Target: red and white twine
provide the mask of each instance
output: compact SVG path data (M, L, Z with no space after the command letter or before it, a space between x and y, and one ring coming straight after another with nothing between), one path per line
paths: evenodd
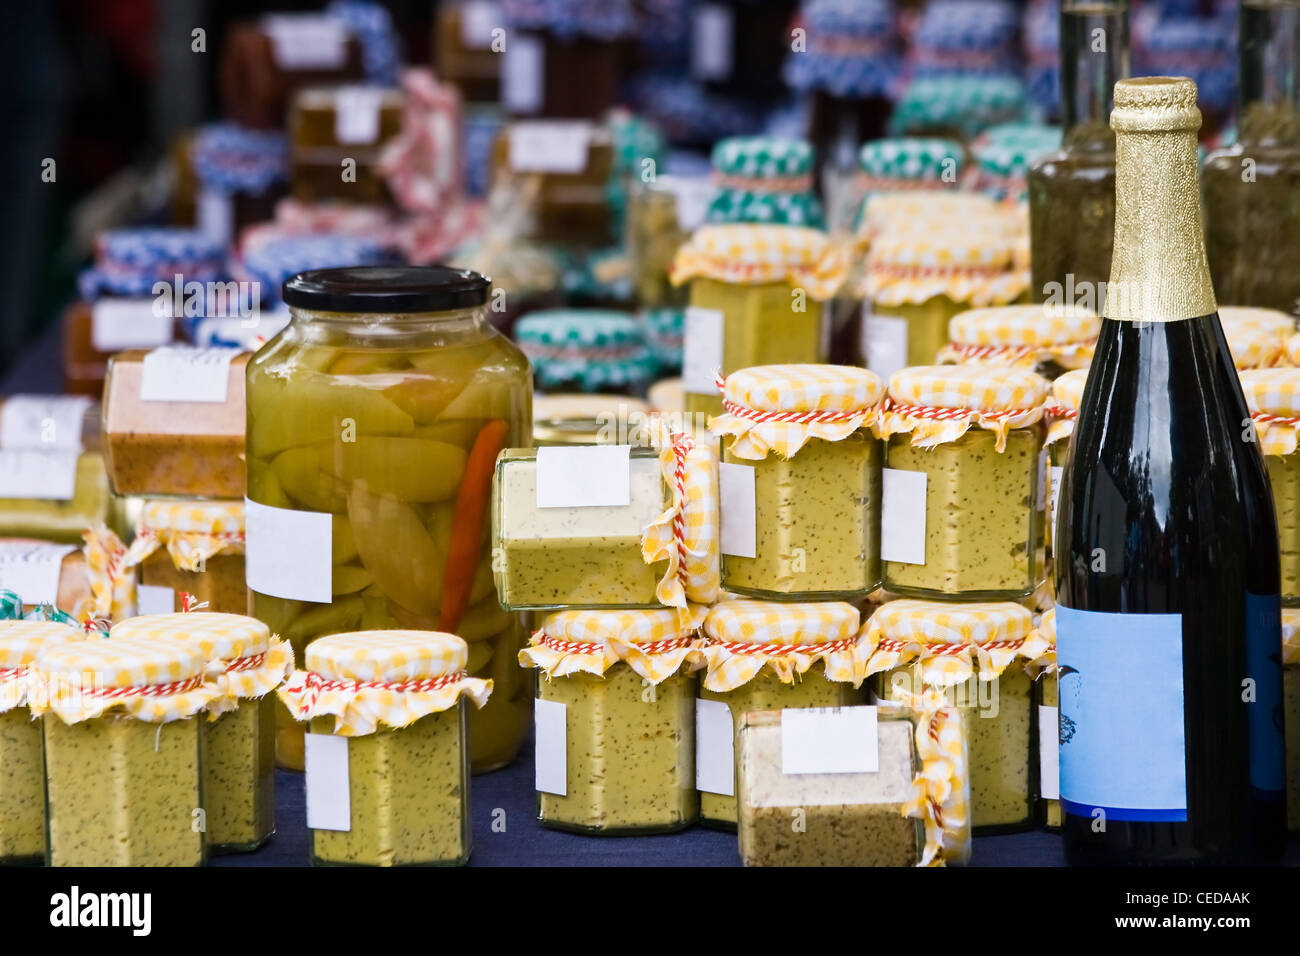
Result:
M685 508L687 500L686 475L689 454L695 449L694 439L690 434L678 432L671 435L675 460L674 478L677 497L676 512L673 519L673 531L678 558L677 577L684 590L689 586L689 575L687 571L687 561Z
M812 177L806 174L802 175L767 177L720 173L715 172L712 177L715 186L724 189L765 193L799 193L809 191L812 187Z
M169 682L164 684L122 687L95 687L81 689L87 697L114 700L133 696L158 697L169 696L188 692L202 687L205 681L204 675L200 674L184 680Z
M1077 410L1071 408L1060 404L1043 405L1043 412L1045 416L1055 419L1064 419L1073 420L1077 418Z
M951 343L949 349L963 360L982 360L994 358L1014 360L1029 357L1042 351L1044 347L1024 345L1012 346L997 346Z
M396 693L419 693L437 691L456 684L466 679L467 675L463 672L431 678L386 682L328 678L316 672L305 672L302 682L285 688L286 693L304 695L298 709L300 714L309 715L313 712L321 694L327 692L357 692L369 690L378 690Z
M902 403L887 398L882 409L910 418L939 421L962 421L974 415L990 420L1002 420L1027 414L1036 410L1035 408L1011 409L998 411L917 405Z
M772 643L760 644L741 642L720 641L716 639L709 639L710 644L739 655L784 656L793 654L834 653L852 650L857 642L857 637L828 642L794 644Z
M1287 426L1295 426L1300 425L1300 417L1292 417L1275 415L1261 412L1252 413L1252 421L1258 424L1275 424Z
M585 655L602 654L608 645L598 642L570 642L558 640L540 629L533 632L533 638L537 644L560 653ZM636 647L645 654L658 654L686 648L692 645L697 639L693 634L688 636L644 643L637 643Z
M870 413L871 409L802 412L782 411L765 411L751 408L724 398L723 405L728 414L758 423L805 424L845 424L854 422ZM725 378L719 373L715 373L715 384L725 395Z

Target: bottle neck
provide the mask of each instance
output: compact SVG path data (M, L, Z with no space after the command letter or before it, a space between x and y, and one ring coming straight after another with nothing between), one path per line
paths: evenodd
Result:
M1080 132L1087 132L1092 138L1112 142L1108 122L1113 105L1113 90L1116 82L1129 76L1129 33L1127 3L1123 0L1062 0L1060 20L1062 107L1065 129L1077 139Z
M1300 145L1300 0L1242 0L1239 24L1240 97L1240 140L1251 143Z

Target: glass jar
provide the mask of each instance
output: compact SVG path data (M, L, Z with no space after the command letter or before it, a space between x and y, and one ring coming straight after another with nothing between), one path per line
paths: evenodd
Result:
M79 542L86 528L108 519L111 495L103 455L98 451L83 451L42 448L0 448L0 537L30 537L59 542Z
M1091 360L1101 321L1096 312L1069 303L1060 305L1010 305L964 311L953 317L949 324L949 344L939 352L939 363L964 364L1030 368L1049 380L1054 380L1068 370L1085 367Z
M874 199L882 195L904 193L920 194L922 198L933 192L949 193L957 188L966 158L962 144L952 139L914 137L875 138L864 143L858 153L859 176L855 189L861 199L853 229L861 232L867 224L867 208Z
M645 401L628 396L608 396L588 394L556 394L535 396L533 404L533 441L537 446L554 445L631 444L648 420L650 408Z
M331 634L312 643L306 651L306 670L295 672L279 691L280 699L296 719L310 722L307 786L348 791L348 813L327 812L307 817L312 865L393 866L463 865L470 857L469 758L466 697L482 708L494 689L488 682L465 676L470 654L465 640L439 632L396 630Z
M971 145L973 165L970 185L996 201L1011 204L1021 204L1027 200L1027 176L1031 163L1057 149L1062 142L1062 129L1058 127L1029 122L1011 122L991 127L982 132Z
M704 610L698 607L681 618L676 610L564 611L548 616L521 657L523 663L540 668L537 683L538 820L547 828L605 835L672 832L690 825L697 818L699 799L695 786L695 677L687 668Z
M0 621L0 758L5 770L0 776L0 865L6 866L44 863L46 847L45 778L41 723L34 720L27 706L27 685L28 669L44 647L82 636L80 632L61 623L10 619ZM16 613L17 609L10 606L8 613Z
M201 726L202 745L203 824L210 853L249 852L261 846L274 832L275 699L271 693L293 667L289 645L273 637L264 623L239 614L197 611L136 616L115 624L109 632L110 639L163 644L185 643L197 648L210 665L221 669L216 682L222 697Z
M551 392L596 392L618 394L643 394L653 380L657 365L645 340L644 330L631 314L623 312L590 309L559 309L533 312L516 322L514 339L532 364L538 389Z
M1292 833L1300 831L1300 609L1284 608L1282 612L1282 629L1283 643L1282 650L1284 705L1284 727L1287 744L1286 774L1287 780L1287 809L1288 827Z
M243 501L147 500L142 504L124 564L139 567L139 585L156 590L148 596L149 612L189 610L181 595L190 594L190 604L204 605L208 611L240 615L248 613L249 602L245 564L245 525Z
M276 207L287 191L288 165L288 141L282 129L287 107L283 106L274 122L265 130L250 128L228 120L199 127L190 141L177 177L181 182L191 178L197 186L192 209L178 207L172 211L176 220L193 224L199 232L223 246L236 244L247 227L275 219Z
M825 229L825 214L813 188L813 148L806 140L777 137L728 137L718 142L712 151L713 181L715 189L707 210L706 221L710 223L749 223Z
M509 7L510 15L502 20L511 37L501 64L501 102L512 115L594 119L602 116L617 103L622 40L637 31L636 19L629 0L608 0L600 5L566 3Z
M498 5L481 0L458 0L452 3L441 4L436 8L434 26L434 63L438 77L456 87L463 101L469 103L496 103L500 95L500 58L493 48L493 30L504 25L498 22Z
M889 121L889 132L893 135L944 137L965 141L972 139L987 127L1020 119L1024 114L1027 96L1024 85L1018 77L1000 73L965 73L917 76L908 82L897 99Z
M864 703L864 693L854 682L854 644L860 617L856 608L843 602L779 603L737 598L714 606L703 623L707 640L701 651L708 669L700 686L696 720L700 820L706 825L733 830L738 822L734 755L741 721L746 712L775 709L848 706ZM777 644L790 646L789 653L770 653Z
M1300 455L1297 451L1297 438L1300 433L1300 368L1273 368L1241 371L1240 379L1264 459L1274 502L1279 536L1282 602L1291 606L1300 605Z
M43 650L34 666L42 699L29 701L34 714L43 714L43 742L46 768L47 866L201 866L206 860L206 842L202 821L202 710L219 695L215 683L205 678L206 660L197 648L183 644L124 640L78 640Z
M777 600L855 600L863 598L880 584L879 540L881 444L870 428L884 391L880 380L870 371L845 366L779 365L743 369L726 378L724 397L727 413L711 421L713 434L723 439L727 479L753 488L753 511L748 513L746 496L722 495L729 523L753 526L753 553L729 553L722 557L723 585L728 591ZM832 541L824 537L827 528L837 529ZM791 425L790 417L805 423Z
M511 762L526 732L530 701L511 663L523 640L522 622L501 609L494 591L488 517L491 482L497 452L504 447L527 447L531 440L531 376L524 356L486 323L487 280L475 274L442 268L364 267L306 272L286 282L285 297L294 314L291 324L259 351L248 367L248 490L246 560L253 613L292 643L298 658L319 635L363 628L442 628L494 648L476 676L501 675L516 694L499 690L488 707L470 715L473 768L478 772ZM276 758L283 764L302 766L301 729L283 713Z
M1025 830L1035 823L1038 787L1037 718L1033 681L1017 658L1023 651L1034 627L1031 611L1012 602L962 603L901 599L883 604L868 622L866 636L874 651L865 669L872 677L872 692L879 700L905 703L927 693L939 693L965 716L970 765L971 821L975 835ZM998 651L978 650L978 645L1006 642Z
M1046 482L1041 409L1048 383L1031 371L988 367L934 366L901 370L890 380L889 397L893 403L882 417L881 433L886 435L882 535L883 585L888 592L917 597L955 597L967 600L1015 599L1031 595L1045 574L1043 525Z
M389 200L388 188L378 168L381 147L401 131L404 96L398 89L358 85L301 89L294 95L289 114L289 172L291 193L295 199L310 202L335 199L364 203L381 203ZM341 163L351 159L353 176L345 180Z
M678 250L693 230L702 224L714 188L706 177L682 177L658 174L646 180L638 169L628 194L627 245L635 297L641 307L656 309L679 308L685 305L686 293L669 282L669 271Z

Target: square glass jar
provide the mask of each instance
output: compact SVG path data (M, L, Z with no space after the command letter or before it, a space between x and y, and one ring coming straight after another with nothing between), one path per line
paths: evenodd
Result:
M205 740L203 779L205 819L209 847L212 853L247 852L259 848L275 831L274 773L275 767L275 695L269 694L261 698L240 699L234 709L224 712L213 721L205 721L202 729Z
M4 766L0 778L0 866L39 864L44 862L46 849L44 787L45 778L41 723L34 720L26 707L20 706L0 713L0 765Z

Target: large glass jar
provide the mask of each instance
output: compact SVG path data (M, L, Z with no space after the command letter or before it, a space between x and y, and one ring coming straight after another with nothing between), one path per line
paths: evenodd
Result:
M1281 582L1281 595L1285 605L1300 605L1300 454L1297 450L1297 439L1300 434L1300 368L1276 368L1241 371L1240 379L1264 458L1273 497L1279 535Z
M1031 371L970 366L931 366L905 369L890 379L888 411L882 415L880 430L887 439L883 477L882 526L883 587L889 592L916 597L955 597L967 600L1013 599L1031 595L1045 575L1043 528L1046 481L1041 407L1047 391L1047 382Z
M703 624L706 642L701 650L707 669L700 687L696 718L698 778L701 821L724 830L737 827L737 808L734 752L742 719L747 712L773 709L848 706L864 702L864 692L855 683L856 639L860 616L855 606L843 602L779 603L748 599L726 600L711 609Z
M725 414L712 420L712 431L725 442L723 477L728 490L720 496L728 525L752 527L752 542L733 543L722 559L725 590L775 600L859 600L876 588L880 581L879 541L881 444L870 428L884 391L875 374L860 368L823 365L776 365L742 369L727 378L724 388ZM732 482L746 490L732 495ZM828 528L835 528L834 537L826 538Z
M248 489L246 561L253 613L292 643L299 659L312 639L346 630L412 627L450 631L486 648L473 673L499 680L490 705L470 715L473 766L476 772L501 766L512 760L526 732L531 701L514 659L525 635L520 619L503 611L494 592L489 534L489 497L496 454L503 448L531 445L531 377L525 357L486 323L487 280L478 274L441 268L366 267L305 272L287 281L284 296L294 315L290 325L260 350L248 366ZM282 711L276 758L284 765L302 766L301 728Z

